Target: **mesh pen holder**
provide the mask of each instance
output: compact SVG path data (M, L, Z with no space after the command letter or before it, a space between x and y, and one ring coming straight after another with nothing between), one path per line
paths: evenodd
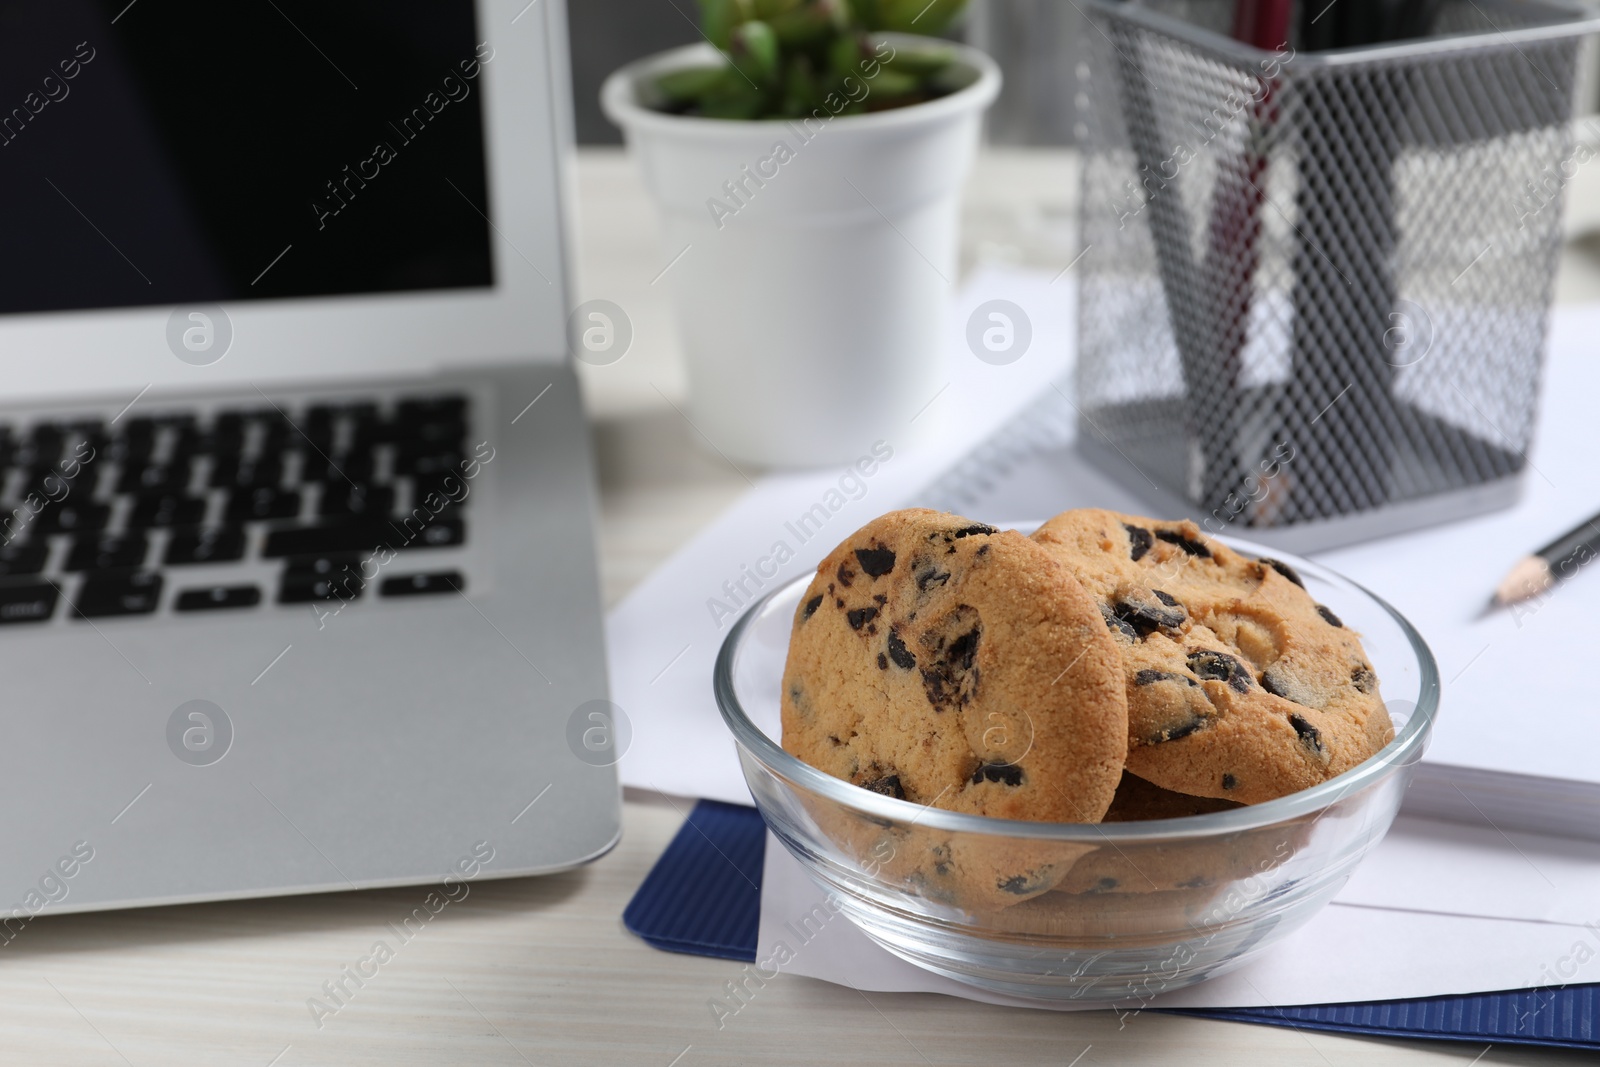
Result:
M1560 247L1563 189L1578 164L1571 125L1578 48L1600 21L1548 3L1445 0L1428 38L1331 52L1262 51L1226 37L1233 0L1088 0L1087 61L1079 67L1083 154L1078 370L1079 448L1164 510L1299 552L1504 507L1517 499L1535 420L1544 338Z

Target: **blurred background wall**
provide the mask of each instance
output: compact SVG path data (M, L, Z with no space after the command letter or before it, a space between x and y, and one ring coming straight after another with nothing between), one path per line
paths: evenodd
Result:
M969 0L969 12L956 34L1000 60L1007 82L987 121L987 136L992 145L1066 145L1073 144L1078 42L1085 25L1079 5L1068 0ZM596 99L604 76L625 63L663 49L702 40L694 23L698 16L697 0L569 0L578 138L584 144L620 144L620 132L602 116ZM1596 39L1588 40L1578 90L1580 114L1593 113L1597 89Z

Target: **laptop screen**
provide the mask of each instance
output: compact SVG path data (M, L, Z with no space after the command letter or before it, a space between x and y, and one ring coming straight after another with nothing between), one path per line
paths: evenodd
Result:
M473 0L0 0L0 203L7 205L0 244L0 314L486 287L494 284L481 103L492 50L480 44Z

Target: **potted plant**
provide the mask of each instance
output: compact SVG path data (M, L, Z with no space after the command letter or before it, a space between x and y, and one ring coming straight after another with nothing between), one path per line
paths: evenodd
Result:
M1000 73L988 56L963 45L912 34L939 32L962 10L962 0L701 0L702 29L709 43L671 50L626 66L608 78L601 92L603 110L622 128L662 214L668 269L689 369L691 419L717 450L762 465L801 466L851 461L880 439L893 447L908 442L936 420L916 416L948 379L942 370L942 307L956 267L960 191L979 140L981 114L999 92Z

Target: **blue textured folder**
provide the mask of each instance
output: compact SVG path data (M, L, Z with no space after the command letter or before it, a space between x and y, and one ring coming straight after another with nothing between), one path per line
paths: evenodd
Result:
M765 826L755 808L701 800L625 909L625 926L650 944L666 950L754 962L757 948L761 880L765 846ZM1184 1010L1181 1014L1366 1035L1600 1049L1600 984L1386 1002L1267 1008Z

